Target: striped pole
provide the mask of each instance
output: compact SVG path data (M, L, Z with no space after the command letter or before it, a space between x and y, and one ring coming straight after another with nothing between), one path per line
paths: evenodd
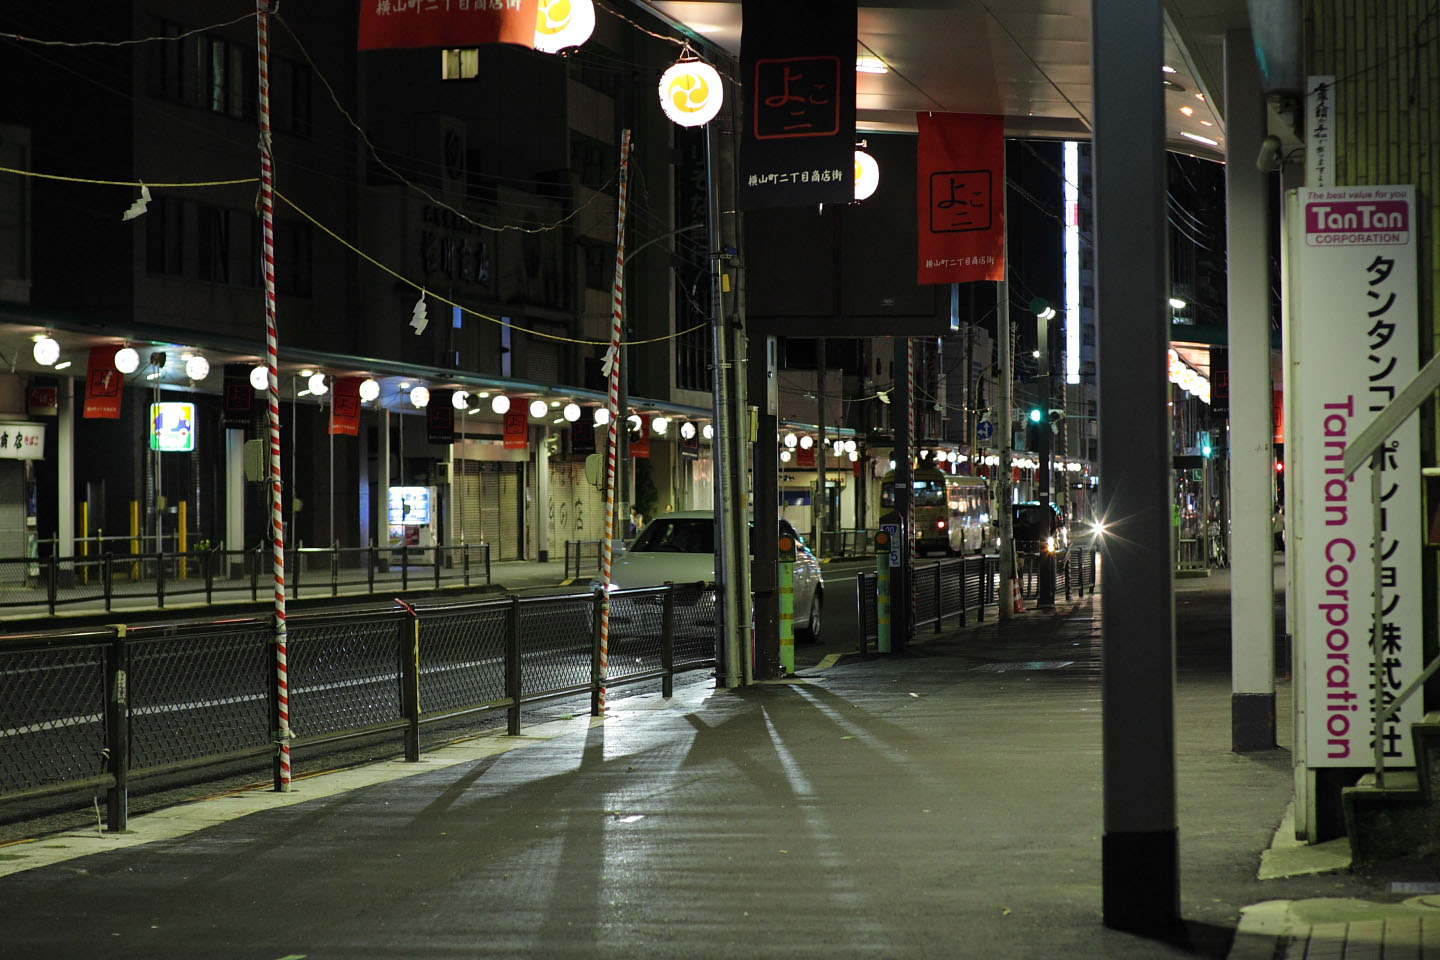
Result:
M906 501L905 534L909 545L902 555L906 566L905 584L907 596L901 599L906 603L905 635L902 642L907 643L914 637L916 612L915 601L915 525L913 480L914 472L912 467L910 474L912 482L912 490ZM914 338L906 338L907 388L906 406L909 428L906 455L914 459L918 445L916 432Z
M271 507L274 589L274 638L276 653L277 708L275 791L288 792L291 786L290 732L288 701L288 681L280 429L273 217L274 177L269 109L268 59L268 0L257 0L258 80L258 114L260 134L260 178L268 381L268 423L270 447Z
M599 651L599 687L597 703L598 714L605 711L610 609L609 590L611 579L617 470L619 386L620 382L620 346L622 335L623 275L625 243L624 234L628 195L628 166L631 147L631 132L626 128L622 133L619 180L616 265L612 296L612 327L609 354L611 359L608 384L607 408L609 412L606 452L606 498L602 544L602 588L601 625Z

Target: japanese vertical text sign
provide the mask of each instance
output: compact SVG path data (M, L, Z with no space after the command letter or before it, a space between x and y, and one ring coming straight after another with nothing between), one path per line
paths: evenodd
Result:
M113 345L92 347L89 357L83 412L83 417L89 419L120 419L124 377L115 367L114 358L118 348Z
M336 378L332 391L329 431L330 435L358 436L361 408L359 388L363 378L355 377Z
M430 401L426 408L427 438L430 444L449 445L454 442L455 430L455 409L453 405L454 390L437 390L432 392Z
M533 48L537 22L539 0L360 0L358 50L444 46L459 47L505 42Z
M1004 279L1004 208L1005 166L1002 116L936 113L917 113L917 186L918 284L932 284L977 281L999 281Z
M222 423L225 428L246 428L254 422L254 405L255 389L248 379L253 365L241 363L228 363L224 366L222 405Z
M824 4L799 3L792 0L742 0L741 73L744 117L740 154L739 204L742 209L853 202L854 176L857 16L855 0L833 0Z
M524 408L524 403L516 403L514 407L502 415L502 423L503 448L524 450L528 448L528 413Z
M1417 373L1419 343L1414 188L1410 186L1299 189L1288 214L1292 256L1292 319L1287 335L1290 357L1286 377L1293 429L1285 450L1298 503L1286 505L1298 596L1296 607L1304 660L1306 758L1310 768L1373 765L1373 668L1370 654L1373 610L1371 470L1366 465L1347 478L1341 468L1344 449ZM1421 669L1421 481L1418 414L1411 417L1387 442L1381 477L1382 609L1382 696L1388 703ZM1420 718L1423 705L1414 697L1384 729L1381 746L1388 765L1414 766L1408 726Z
M1306 186L1313 188L1322 188L1332 184L1334 175L1333 125L1334 113L1335 77L1331 75L1308 76L1305 103L1306 161Z

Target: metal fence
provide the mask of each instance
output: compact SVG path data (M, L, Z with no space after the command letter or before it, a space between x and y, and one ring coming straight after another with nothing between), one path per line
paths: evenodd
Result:
M565 578L579 578L587 574L600 572L602 564L604 539L594 539L590 540L565 540Z
M418 760L422 727L485 711L506 710L509 733L519 734L521 707L553 698L587 693L597 714L601 687L658 679L669 697L676 672L711 666L715 656L715 592L712 586L669 586L612 591L608 666L601 667L599 627L602 595L592 591L537 597L506 596L480 601L393 608L335 615L296 615L287 619L291 745L297 749L370 735L391 734L402 740L407 760ZM274 634L269 620L257 618L0 636L0 804L87 790L105 790L109 829L124 829L130 781L277 753Z
M139 601L151 601L159 609L176 600L210 603L245 600L257 601L268 594L271 581L271 549L265 544L246 551L201 550L131 553L122 548L131 542L124 538L106 543L106 552L95 555L0 558L0 608L28 608L53 614L61 607L89 602L109 613L118 601L133 610ZM403 591L489 584L491 571L489 543L431 547L341 547L288 549L285 553L286 589L290 598Z
M953 618L958 626L965 626L972 611L977 621L985 620L985 607L995 605L1003 595L999 582L999 557L991 555L916 562L914 584L916 629L928 626L938 633L947 619ZM1096 590L1098 568L1094 549L1073 547L1055 563L1055 594L1068 600ZM879 638L875 571L863 571L857 574L857 619L861 652L866 653ZM1040 572L1036 558L1022 558L1016 569L1024 596L1033 598L1038 592Z
M858 558L873 557L875 553L874 541L877 530L873 528L830 530L824 531L820 543L822 556L829 558Z

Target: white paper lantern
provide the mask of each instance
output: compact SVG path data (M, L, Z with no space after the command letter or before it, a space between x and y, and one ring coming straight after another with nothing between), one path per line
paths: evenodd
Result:
M846 439L843 444L845 452L849 453L857 451L857 445L855 440L851 439Z
M799 438L799 446L801 449L808 450L814 446L814 438L808 435L804 435Z
M132 348L126 345L116 352L114 356L115 368L123 374L130 374L139 368L139 354ZM252 385L255 380L252 373ZM263 385L255 389L264 389Z
M786 449L780 452L779 458L781 463L788 463L791 459L791 455L790 450Z
M494 413L501 415L505 414L510 408L511 402L507 395L501 394L497 394L491 400L491 408Z
M873 195L878 186L879 174L878 164L872 156L860 150L856 150L854 154L854 200L863 201Z
M577 422L581 414L581 409L579 405L573 402L565 404L562 412L563 418L568 422Z
M658 436L663 436L666 432L670 422L668 418L663 416L658 416L651 419L651 426L654 433Z
M723 85L720 75L712 66L699 60L683 60L670 66L661 76L658 89L662 109L670 120L680 126L691 127L706 124L718 114L723 102Z
M208 377L211 368L208 360L200 355L194 355L185 361L185 369L187 377L193 381L201 381Z
M34 341L33 354L35 361L43 366L51 366L58 360L60 353L60 346L57 341L48 336L40 336Z
M783 437L783 443L786 448L793 449L798 445L798 437L792 432L787 432Z
M308 379L307 384L312 394L316 396L324 395L328 390L324 373L314 373Z
M537 23L534 39L534 49L546 53L554 54L566 48L580 46L592 35L595 25L595 14L591 0L540 0L537 10Z
M269 376L268 367L264 365L257 365L250 371L249 380L252 388L259 391L268 389L269 381ZM120 353L116 354L117 369L120 369L119 365Z
M415 386L410 393L410 400L413 405L418 408L423 408L427 406L429 402L430 396L429 390L423 386Z
M361 382L358 388L359 397L364 402L373 402L379 397L380 391L380 386L377 381L372 378L367 378Z
M546 402L537 398L531 402L529 406L529 412L531 417L538 419L542 418L547 414L548 408Z
M608 424L611 418L608 408L603 407L595 409L594 418L594 424L601 426Z
M714 426L708 423L703 426L702 435L705 440L712 440L714 435Z
M852 462L858 461L859 455L857 451L850 451L847 455L849 460Z
M464 410L468 405L470 395L468 391L461 390L457 390L452 393L451 398L452 407L457 410Z
M680 426L680 433L683 439L688 440L694 439L697 433L696 425L693 422L687 421Z

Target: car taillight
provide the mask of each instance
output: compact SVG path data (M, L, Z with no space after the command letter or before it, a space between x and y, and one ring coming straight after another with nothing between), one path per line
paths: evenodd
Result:
M946 525L944 520L936 521L936 527L939 529L944 529Z

